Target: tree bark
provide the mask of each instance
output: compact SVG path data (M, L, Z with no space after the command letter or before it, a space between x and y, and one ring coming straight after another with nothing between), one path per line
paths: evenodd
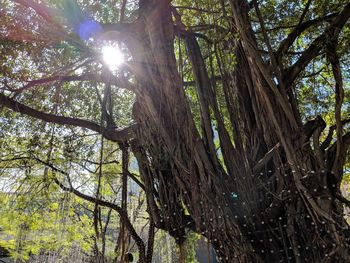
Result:
M235 132L235 145L231 143L225 127L219 127L220 140L225 144L223 150L225 169L218 159L213 146L213 136L210 110L214 111L214 117L219 124L220 120L213 97L211 84L195 39L188 36L184 37L193 67L201 108L202 133L197 131L177 69L173 47L174 33L169 2L147 0L140 7L140 29L137 41L129 46L134 58L141 66L134 72L140 85L137 87L133 115L139 126L136 137L138 142L137 154L152 216L156 226L167 230L181 246L185 238L185 229L191 222L186 219L183 212L184 208L189 210L195 231L207 237L213 245L221 262L306 262L344 262L348 260L346 223L341 217L342 207L334 197L328 181L332 176L332 168L318 161L310 144L310 138L318 128L311 131L300 125L301 120L293 105L293 97L285 91L289 87L275 84L272 72L260 57L251 28L245 1L230 1L233 13L233 21L242 37L236 41L237 64L233 78L225 87L227 101L230 95L237 94L234 100L238 101L237 119L231 118L233 128Z

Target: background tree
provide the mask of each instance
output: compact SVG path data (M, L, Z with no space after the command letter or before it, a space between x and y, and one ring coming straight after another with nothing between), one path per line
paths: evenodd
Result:
M119 145L125 164L130 148L137 162L146 197L151 223L173 236L181 250L189 229L207 237L222 262L305 262L345 262L349 260L348 240L349 234L348 225L344 217L343 204L349 205L349 201L342 196L340 189L349 159L350 133L347 126L349 122L348 53L350 4L346 1L261 1L198 1L192 5L186 1L146 0L137 2L123 1L117 5L112 1L97 3L93 1L48 1L44 3L17 0L6 1L1 10L1 45L3 92L0 96L0 104L4 106L3 122L13 122L19 127L24 120L14 113L44 121L69 126L65 131L73 130L85 136L90 130ZM119 46L127 60L114 69L101 59L101 47L106 44ZM139 242L140 262L150 262L152 249L147 249ZM10 131L15 127L7 125Z
M0 142L4 149L1 160L1 194L0 245L8 249L12 257L17 260L27 261L30 255L36 255L47 256L49 261L68 258L70 262L84 262L92 255L93 262L112 262L123 257L126 252L130 250L136 251L134 239L141 240L141 236L145 241L153 238L154 232L147 233L148 219L145 215L145 203L144 194L135 183L128 182L127 207L121 208L122 191L125 187L117 176L122 173L121 158L113 145L104 143L104 147L96 153L81 148L84 144L77 144L71 138L67 138L62 145L55 137L51 136L47 146L46 136L39 136L34 140L10 135L5 139L1 139ZM120 227L125 220L126 228L131 230L123 234ZM98 140L90 141L95 149L101 147Z

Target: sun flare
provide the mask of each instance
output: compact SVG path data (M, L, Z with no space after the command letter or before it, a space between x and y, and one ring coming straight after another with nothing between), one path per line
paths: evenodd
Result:
M122 64L124 61L124 57L121 51L118 47L114 46L105 46L101 48L103 59L103 60L110 70L114 70L118 68L118 66Z

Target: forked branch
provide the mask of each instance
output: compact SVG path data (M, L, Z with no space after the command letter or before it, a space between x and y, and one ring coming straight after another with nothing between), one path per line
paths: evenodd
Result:
M316 38L311 44L303 53L297 61L285 71L284 76L286 87L290 86L294 81L310 62L313 59L319 55L324 47L325 47L327 42L332 41L337 38L341 30L350 17L350 3L348 3L340 13L336 17L330 24L326 29L323 34Z

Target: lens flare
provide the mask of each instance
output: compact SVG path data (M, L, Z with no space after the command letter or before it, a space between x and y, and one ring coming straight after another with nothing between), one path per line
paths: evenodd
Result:
M101 48L103 59L103 60L110 70L114 70L118 68L118 66L124 62L124 57L122 53L118 47L114 46L105 46Z

